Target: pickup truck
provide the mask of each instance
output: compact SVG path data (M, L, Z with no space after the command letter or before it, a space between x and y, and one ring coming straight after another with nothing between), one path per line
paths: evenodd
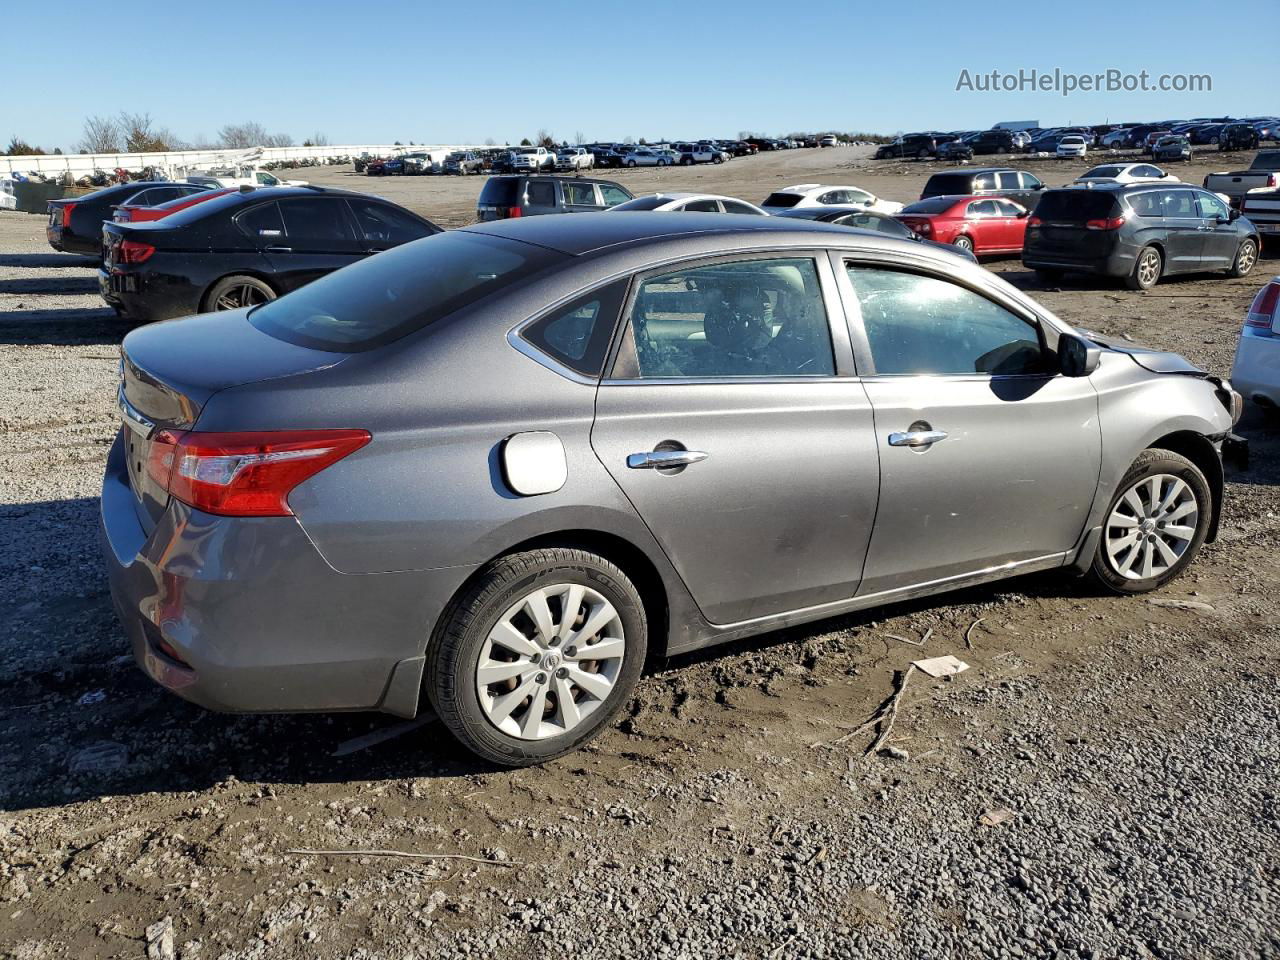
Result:
M512 162L512 169L517 172L526 171L539 172L555 168L555 154L549 151L544 147L538 147L523 147L515 150Z
M1265 247L1269 250L1280 250L1280 188L1250 190L1240 201L1240 212L1256 227Z
M258 187L283 186L306 186L308 181L298 180L281 180L268 171L250 167L242 166L231 168L219 168L188 174L186 181L215 189L222 188L235 188L243 185Z
M555 160L555 170L560 171L576 171L594 168L595 156L583 147L562 148L558 153Z
M1250 191L1260 188L1266 189L1280 187L1280 150L1272 150L1258 151L1248 170L1210 173L1203 180L1204 189L1227 196L1233 206L1239 207L1242 200Z

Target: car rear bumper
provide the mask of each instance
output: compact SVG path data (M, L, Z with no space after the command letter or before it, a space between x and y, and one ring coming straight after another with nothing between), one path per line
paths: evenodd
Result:
M1256 404L1273 409L1280 408L1280 336L1260 336L1245 332L1240 337L1230 378L1233 388L1248 400Z
M144 322L149 322L194 314L200 311L199 292L183 283L165 283L162 279L147 274L112 271L100 266L98 273L99 292L106 303L131 318Z
M172 502L149 535L144 528L127 478L122 441L117 437L109 456L101 497L100 537L114 605L141 669L159 685L205 708L228 712L272 712L378 710L402 716L416 714L426 641L445 604L474 567L368 575L343 575L327 565L294 517L238 518L215 517Z

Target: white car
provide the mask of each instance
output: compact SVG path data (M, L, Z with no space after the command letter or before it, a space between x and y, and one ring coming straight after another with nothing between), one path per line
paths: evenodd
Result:
M1087 153L1088 147L1084 137L1077 135L1069 135L1062 138L1057 145L1056 152L1057 157L1084 157Z
M14 190L14 181L8 178L4 178L0 180L0 210L16 210L16 198Z
M513 151L512 169L518 171L526 170L537 172L555 168L556 156L544 147L538 147L521 147Z
M1280 410L1280 275L1269 281L1257 294L1250 307L1240 336L1230 380L1234 389L1247 399L1271 411Z
M646 147L639 147L629 150L624 156L622 162L625 167L652 166L668 166L675 162L673 151L656 150Z
M767 216L766 211L747 202L730 197L718 195L694 193L660 193L636 198L610 208L608 212L622 211L687 212L710 212Z
M217 168L190 174L185 178L187 182L202 185L213 189L226 188L234 188L242 186L264 187L281 186L308 186L308 180L282 180L269 171L245 166L234 167Z
M557 154L555 160L555 170L560 171L577 171L590 169L594 167L595 156L582 147L562 148Z
M837 146L837 138L833 135L826 135L821 138L819 142L819 147L833 147Z
M766 212L799 207L826 206L845 207L852 210L866 210L888 214L896 214L903 209L902 203L880 199L866 190L853 186L829 185L806 183L784 187L770 194L761 205Z
M1072 184L1093 183L1131 183L1156 181L1179 182L1179 178L1152 164L1146 163L1116 163L1096 166L1074 180Z

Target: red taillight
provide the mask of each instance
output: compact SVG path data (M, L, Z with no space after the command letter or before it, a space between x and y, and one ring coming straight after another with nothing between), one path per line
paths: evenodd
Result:
M1277 174L1273 173L1268 176L1268 188L1274 188L1280 185L1280 178Z
M1256 295L1248 311L1245 322L1246 327L1271 329L1280 315L1277 310L1280 305L1280 278L1270 282Z
M342 429L243 433L163 432L153 439L148 468L152 478L178 500L207 513L228 516L287 516L293 514L286 499L296 486L368 443L372 436L365 430Z
M932 223L928 220L913 218L903 218L901 222L911 230L919 235L929 234L933 232Z
M61 220L63 230L70 229L70 220L72 212L78 203L67 203L62 206L61 210L62 216Z
M118 251L119 262L134 264L145 262L155 251L155 247L141 242L125 239L119 244Z
M1038 227L1042 225L1042 219L1033 215L1027 218L1026 227Z
M1115 230L1120 228L1126 222L1124 216L1101 219L1090 219L1085 221L1085 225L1086 229L1095 230Z
M514 218L522 216L522 208L518 206L507 207L506 214L507 218Z

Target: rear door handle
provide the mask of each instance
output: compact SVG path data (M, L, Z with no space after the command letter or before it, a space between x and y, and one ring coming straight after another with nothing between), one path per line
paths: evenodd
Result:
M678 450L659 450L632 454L627 457L627 466L632 469L660 469L685 466L702 461L708 458L709 454L701 451L676 449Z
M928 429L930 430L915 430L891 433L888 438L888 442L891 446L926 447L936 442L946 439L948 434L943 431Z
M285 246L267 246L264 251L271 253L291 253L293 248Z

